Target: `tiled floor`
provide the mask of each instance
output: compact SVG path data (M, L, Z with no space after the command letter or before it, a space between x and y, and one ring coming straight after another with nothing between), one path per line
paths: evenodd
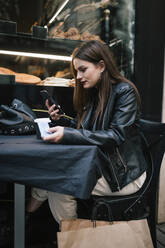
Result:
M157 225L157 245L158 247L156 248L164 248L165 246L165 223Z

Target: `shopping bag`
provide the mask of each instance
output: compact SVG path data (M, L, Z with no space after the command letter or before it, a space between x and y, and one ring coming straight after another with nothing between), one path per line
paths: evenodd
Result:
M92 228L98 226L102 226L111 224L110 222L98 220L99 221L94 221L87 219L70 219L66 220L62 220L61 223L61 232L68 231L79 230L83 228Z
M146 219L139 220L123 221L118 222L100 221L93 222L92 220L77 219L75 220L63 220L61 224L61 232L57 232L58 248L118 248L153 248L152 240L150 234L150 233Z

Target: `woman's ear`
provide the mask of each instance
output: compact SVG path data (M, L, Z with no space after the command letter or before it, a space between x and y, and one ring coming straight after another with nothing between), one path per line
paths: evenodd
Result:
M101 74L105 69L105 64L103 60L100 60L98 64L99 64L101 70Z

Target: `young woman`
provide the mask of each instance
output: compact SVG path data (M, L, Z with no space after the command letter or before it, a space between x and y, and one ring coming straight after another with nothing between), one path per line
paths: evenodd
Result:
M96 195L122 195L131 194L137 191L144 183L146 176L146 165L141 148L138 124L140 113L140 98L137 90L134 84L121 75L115 64L108 46L102 42L94 40L85 42L75 49L72 56L71 66L75 81L74 99L73 100L75 109L78 117L71 121L67 120L59 114L59 110L55 109L55 105L51 106L47 105L51 119L55 122L56 126L49 129L49 132L53 134L48 137L43 138L44 141L64 144L85 145L97 145L105 152L109 159L109 168L102 168L102 176L98 181L92 193ZM48 197L50 208L55 218L59 223L61 219L68 218L76 218L76 200L72 196L54 193L55 192L47 192L45 199ZM32 196L40 201L35 194Z

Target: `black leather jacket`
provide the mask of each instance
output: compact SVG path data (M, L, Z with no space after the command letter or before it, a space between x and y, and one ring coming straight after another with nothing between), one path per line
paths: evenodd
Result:
M138 178L146 169L146 164L141 147L141 143L138 126L139 114L140 116L135 90L130 84L123 82L113 85L112 93L106 105L101 124L100 125L97 119L91 127L91 117L93 112L94 104L91 104L85 119L84 119L81 129L75 129L76 125L76 120L70 122L70 127L64 127L64 136L61 143L65 144L90 145L97 145L105 152L109 160L109 165L104 166L104 164L101 165L103 174L109 184L112 192L118 191L131 182Z

